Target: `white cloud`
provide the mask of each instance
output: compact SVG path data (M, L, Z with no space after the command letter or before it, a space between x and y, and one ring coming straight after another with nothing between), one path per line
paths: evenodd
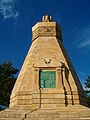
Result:
M76 44L77 48L84 48L88 47L89 49L90 45L90 25L87 26L82 28L83 27L77 27L72 30L72 34L74 35L74 43Z
M4 19L14 18L15 19L19 16L19 12L15 10L15 5L17 1L18 0L0 0L0 13L3 15Z
M90 37L88 41L88 39L84 41L84 40L77 46L79 47L81 47L79 48L84 47L90 46Z
M79 31L77 35L78 35L79 44L78 45L79 48L83 48L90 47L90 25L87 26L80 30Z

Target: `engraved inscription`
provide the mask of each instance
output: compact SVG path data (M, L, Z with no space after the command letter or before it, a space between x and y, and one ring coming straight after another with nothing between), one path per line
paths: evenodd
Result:
M56 86L56 72L54 71L40 71L40 87L43 88L55 88Z

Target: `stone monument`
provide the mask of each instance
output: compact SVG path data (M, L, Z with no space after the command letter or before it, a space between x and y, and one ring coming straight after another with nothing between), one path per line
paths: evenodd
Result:
M84 120L90 119L90 109L87 108L86 100L84 92L77 75L73 66L65 49L63 45L63 42L61 32L62 32L61 28L56 22L52 22L52 17L47 14L42 18L42 22L38 22L35 26L32 27L32 43L21 70L15 84L10 98L10 104L9 108L5 110L0 113L0 120L2 119L19 120L39 120L43 119L44 120L48 119L52 120L77 119L86 119Z

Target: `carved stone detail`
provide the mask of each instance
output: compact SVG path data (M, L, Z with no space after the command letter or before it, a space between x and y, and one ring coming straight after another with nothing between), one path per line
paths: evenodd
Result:
M48 26L40 26L35 29L32 33L32 42L34 40L38 37L40 37L45 36L43 37L48 36L54 36L58 37L62 42L61 29L58 29L60 28L56 26L52 26L46 25Z
M47 65L48 64L51 62L51 59L45 58L44 61Z

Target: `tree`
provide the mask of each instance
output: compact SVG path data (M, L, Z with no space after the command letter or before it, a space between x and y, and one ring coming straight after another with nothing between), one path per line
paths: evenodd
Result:
M86 93L86 95L88 107L90 107L90 77L89 75L87 80L86 78L85 87L87 90L85 91Z
M5 106L9 106L9 103L11 92L16 80L15 75L18 71L15 67L14 69L11 62L6 63L5 61L4 63L0 65L0 104Z
M90 91L90 77L89 75L87 80L86 78L85 87L86 89L87 87L89 93Z

